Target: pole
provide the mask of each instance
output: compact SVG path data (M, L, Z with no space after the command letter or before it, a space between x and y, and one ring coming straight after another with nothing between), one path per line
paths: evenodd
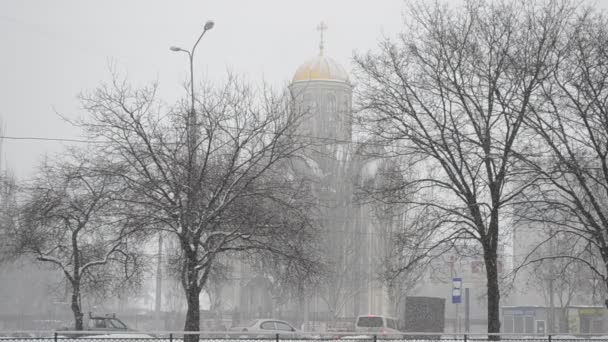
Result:
M548 333L551 334L555 333L555 318L554 311L555 313L554 306L554 291L553 274L550 275L549 284L549 312L550 310L548 317Z
M188 128L188 143L189 152L193 154L196 144L196 134L195 136L197 122L196 121L195 104L194 81L194 57L196 48L199 43L207 31L214 27L214 22L210 20L205 23L204 28L190 51L183 49L179 47L171 46L169 50L174 51L184 52L188 54L190 67L190 100L191 104L188 118L187 122ZM195 159L192 163L192 166L196 164Z
M191 83L190 81L191 89L191 108L190 112L194 117L195 112L194 101L195 103L194 84L194 78L193 65L193 61L194 49L192 52L187 55L189 55L190 69Z
M189 59L190 65L190 73L191 79L190 83L191 87L191 106L187 124L188 128L187 136L189 153L190 154L191 162L190 171L194 171L191 169L196 167L196 154L197 126L197 121L195 109L194 77L193 61L194 55L194 48L192 52L188 52ZM192 183L193 179L193 174L196 172L190 172L189 177L190 182L188 185L192 191L193 185Z
M209 29L214 26L212 22L209 28L209 22L205 24L205 28L192 48L188 53L190 65L190 72L191 80L190 84L191 88L191 100L190 117L189 124L192 131L190 132L191 136L189 137L191 146L190 145L193 161L192 165L196 165L196 155L195 157L196 140L198 139L197 132L197 120L195 110L195 104L194 81L194 69L193 62L196 48L202 38Z
M456 306L455 325L455 332L459 334L461 333L461 328L460 315L459 313L460 309L460 305L461 304L457 303L454 305Z
M465 288L465 332L468 334L470 331L470 292L469 288Z
M161 320L160 315L161 317L162 299L162 248L163 244L162 233L159 232L158 241L158 247L157 266L156 275L155 312L155 318L158 329L162 329L161 326Z
M548 284L549 286L549 301L548 330L547 328L549 334L553 334L555 332L554 297L554 277L555 273L554 264L553 260L549 260L549 269L550 271ZM554 232L552 226L549 233L551 240L549 241L550 255L556 255L555 247L554 242Z

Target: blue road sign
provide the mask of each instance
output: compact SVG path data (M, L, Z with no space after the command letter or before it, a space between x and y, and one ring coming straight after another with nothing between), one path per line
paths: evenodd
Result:
M452 303L457 304L457 303L461 303L462 287L462 278L453 278L452 281Z

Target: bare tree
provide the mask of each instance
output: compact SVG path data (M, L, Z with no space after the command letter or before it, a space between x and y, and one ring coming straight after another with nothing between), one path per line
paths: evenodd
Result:
M139 260L136 253L138 244L134 239L138 226L132 221L120 215L116 205L116 198L122 196L119 179L110 174L96 172L94 163L84 156L75 154L68 160L43 164L37 177L32 184L26 187L18 225L12 233L15 254L34 256L36 260L47 263L60 271L67 280L71 288L71 307L74 317L74 329L83 330L83 316L81 300L83 292L90 292L108 287L114 278L133 279L139 272Z
M322 246L321 254L326 264L326 269L317 285L318 297L326 304L331 316L333 325L338 321L340 317L350 317L346 311L349 303L355 305L362 292L366 290L368 286L367 280L368 276L360 267L362 256L360 252L362 250L361 243L366 238L360 232L348 230L349 225L349 221L345 220L336 227L340 227L332 232L325 232L325 236L328 242Z
M550 237L549 241L535 248L533 253L527 256L529 272L524 274L529 275L528 284L542 294L550 311L548 317L548 332L553 333L557 332L568 333L568 327L567 308L573 304L597 304L598 295L604 295L597 288L596 284L602 280L576 259L583 259L589 261L597 258L592 252L588 243L583 239L578 239L566 232L555 232L551 229L548 229L545 236ZM558 255L565 256L562 258L552 258ZM551 226L551 221L546 222Z
M572 22L564 39L566 51L560 60L559 66L543 84L539 92L540 101L531 106L532 115L528 116L525 123L534 130L539 138L536 144L539 151L537 155L522 157L540 178L534 192L529 193L527 210L521 213L527 221L550 223L555 234L567 234L592 252L579 255L561 251L528 258L527 262L564 258L587 266L601 278L608 289L608 212L606 208L608 197L608 72L608 21L604 14L588 9L579 13L577 20ZM600 260L594 260L590 255L599 256ZM544 244L550 243L553 239L546 239Z
M406 170L408 163L391 157L385 158L384 149L367 147L367 155L379 166L376 174L359 185L357 193L357 201L362 205L367 206L380 227L386 227L376 233L380 245L375 248L381 251L374 263L380 266L373 276L386 288L389 301L392 305L392 316L397 317L403 314L405 297L415 288L419 285L432 261L447 251L450 246L442 246L433 241L432 217L427 210L421 210L414 205L408 205L404 198L414 199L415 194L407 188L395 191L405 183L404 177L411 180L412 169ZM381 142L370 142L375 145Z
M345 155L357 156L352 159L346 157L334 159L331 153L322 153L312 154L321 167L311 174L312 181L315 185L315 195L319 203L319 220L323 226L322 237L323 242L319 249L319 254L324 264L323 273L316 285L316 294L325 304L331 316L332 324L336 324L342 318L358 314L362 295L369 287L371 275L367 267L372 262L369 258L370 251L365 248L371 236L366 230L367 219L371 219L371 215L365 215L355 200L355 192L357 179L362 160L358 160L357 152L360 145L336 145L331 148L343 149Z
M381 283L385 285L388 291L389 302L393 305L393 316L398 317L403 311L406 297L411 291L420 286L421 281L425 275L431 261L441 254L430 251L434 244L427 234L431 231L425 227L424 211L415 214L407 212L403 214L402 222L395 231L389 233L383 259L379 264L382 265L377 275Z
M271 294L276 306L275 310L289 303L296 303L298 308L296 317L289 317L297 320L292 322L299 324L308 322L308 308L306 304L318 287L324 273L325 265L320 255L319 251L318 234L314 237L304 237L301 244L297 246L295 251L300 257L296 259L277 257L269 253L258 255L251 261L254 272L269 280L271 287ZM299 262L298 259L308 260L306 263Z
M499 309L500 296L497 266L497 252L501 227L510 204L529 184L512 181L521 177L515 153L524 153L526 138L522 124L538 87L555 70L561 32L573 11L566 2L505 2L467 1L461 9L451 9L438 3L413 5L408 20L412 23L396 42L388 40L381 44L379 53L355 57L361 86L359 92L364 117L377 138L385 140L396 156L407 157L418 172L417 178L400 186L418 194L414 200L404 199L407 203L431 209L442 219L440 238L474 240L482 247L487 279L488 305L488 333L500 332Z
M222 255L264 251L292 260L302 260L295 251L302 233L312 227L308 222L308 208L299 206L300 182L279 169L280 164L302 148L302 144L293 133L299 121L290 100L266 91L260 92L231 75L225 85L218 87L205 86L203 91L195 96L196 111L192 111L186 103L168 109L156 99L156 85L139 90L115 79L113 83L102 86L92 93L83 95L82 100L91 118L81 123L90 136L107 143L99 151L121 171L116 174L126 183L133 196L132 204L141 209L132 211L133 216L140 216L158 228L171 234L178 240L181 254L180 277L187 299L187 310L184 331L195 331L199 330L199 295L206 284L214 265ZM197 340L198 335L190 335L186 339Z

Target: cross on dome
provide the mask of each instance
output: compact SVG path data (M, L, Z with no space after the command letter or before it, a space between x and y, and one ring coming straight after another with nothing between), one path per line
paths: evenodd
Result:
M348 74L340 64L331 58L324 55L324 32L327 28L327 26L322 20L316 27L320 34L319 52L318 56L306 61L297 69L292 81L292 82L309 81L337 81L345 83L350 87L350 84Z
M324 45L324 31L328 28L326 24L322 21L319 24L316 29L319 31L320 31L320 42L319 46L320 50L319 55L321 56L323 55Z

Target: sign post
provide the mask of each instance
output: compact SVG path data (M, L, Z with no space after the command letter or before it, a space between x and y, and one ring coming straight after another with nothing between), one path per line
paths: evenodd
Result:
M470 331L470 295L469 288L465 288L465 332L468 334Z

